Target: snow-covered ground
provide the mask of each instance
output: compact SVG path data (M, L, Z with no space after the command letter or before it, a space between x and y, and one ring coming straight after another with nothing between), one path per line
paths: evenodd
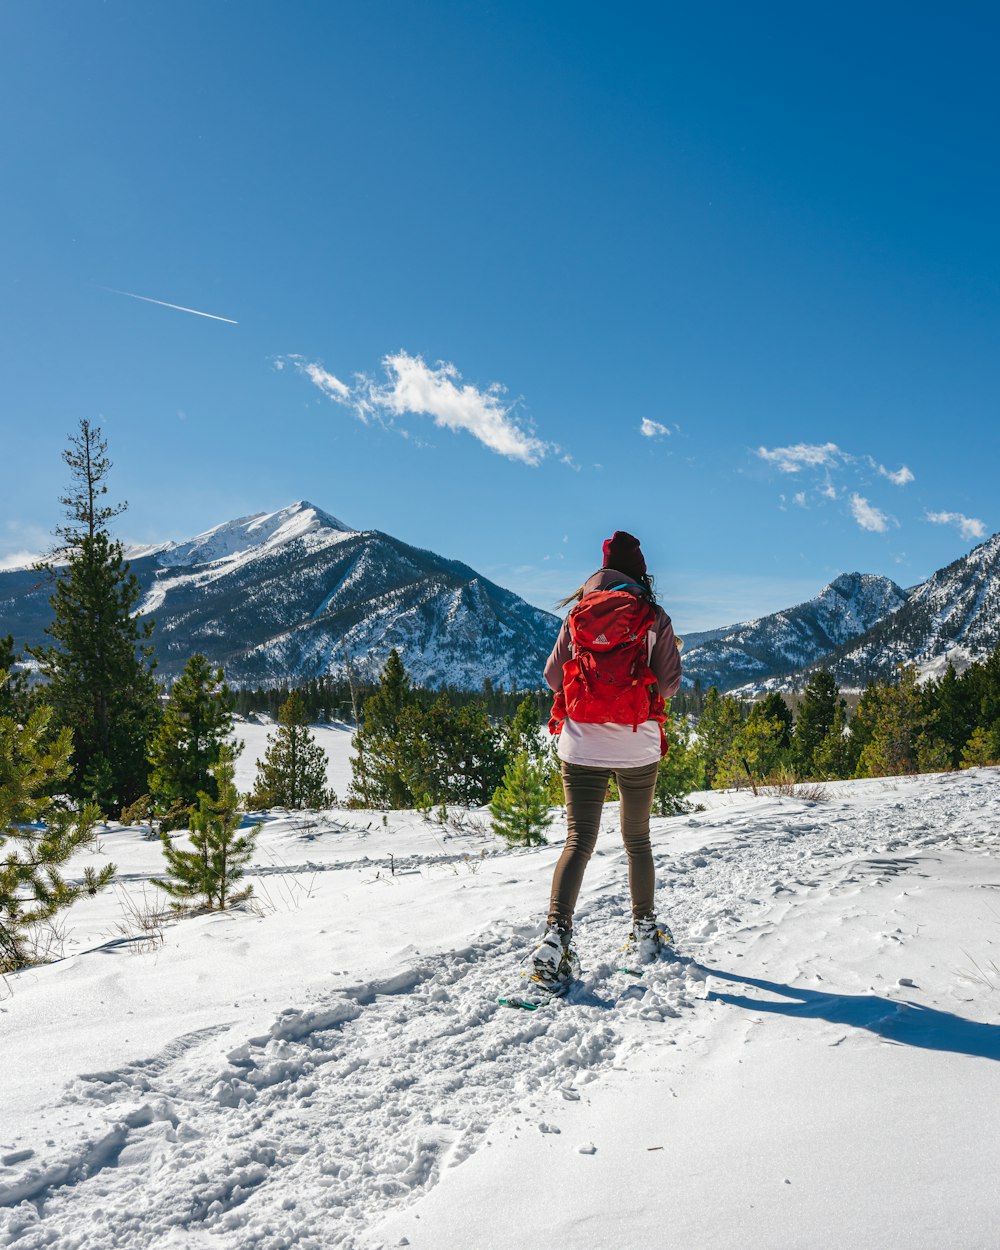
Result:
M492 838L484 813L462 814L450 828L409 813L272 814L264 824L252 873L259 909L166 922L158 943L125 917L126 900L161 902L148 882L160 869L160 849L133 828L109 827L90 860L119 864L119 887L68 912L64 958L0 983L0 1246L78 1248L465 1248L821 1248L972 1250L1000 1245L1000 972L1000 770L829 785L827 801L710 793L695 815L653 822L660 901L684 955L638 981L615 971L627 925L625 867L612 808L582 893L576 933L584 978L570 998L531 1014L497 1006L541 923L562 826L544 849L507 851Z

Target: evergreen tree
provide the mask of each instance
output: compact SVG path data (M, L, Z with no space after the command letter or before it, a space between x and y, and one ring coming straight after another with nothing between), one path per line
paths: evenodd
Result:
M846 778L852 776L855 765L851 760L849 737L846 731L847 725L846 701L840 699L834 709L833 718L829 729L813 753L811 766L807 776L814 776L823 780L830 780Z
M71 855L93 841L95 822L99 814L93 804L75 812L51 796L71 775L72 736L65 726L53 737L51 732L52 712L47 706L38 706L22 725L12 717L0 714L0 930L0 973L14 971L31 961L30 932L33 925L46 921L85 893L93 895L112 881L115 865L107 865L99 872L86 866L82 881L70 885L59 871Z
M950 662L939 681L926 683L922 692L926 716L933 718L936 736L944 743L947 749L949 766L955 767L959 765L963 749L976 726L977 710L971 697L973 678L969 681L961 680Z
M218 797L213 799L205 792L201 793L197 807L190 811L190 850L176 847L166 831L161 832L161 840L169 874L168 879L154 879L154 883L179 901L178 905L191 904L210 910L223 910L244 901L252 892L252 886L238 888L254 849L260 824L242 832L239 799L234 780L234 753L230 747L224 746L212 771Z
M846 777L861 776L858 770L862 752L871 741L875 723L881 704L881 688L870 682L861 695L850 724L846 748L847 766Z
M473 704L455 707L447 696L442 695L427 709L413 703L401 713L399 723L400 762L406 784L414 795L433 804L485 805L502 779L504 764L500 729L492 724L481 705Z
M513 716L507 722L504 729L503 749L508 760L513 759L522 752L527 752L532 762L538 762L548 755L548 745L540 731L540 721L537 703L534 697L530 696L522 700Z
M846 711L846 703L841 697L839 688L832 674L825 670L818 670L811 675L805 687L798 711L792 742L792 756L794 767L799 776L810 777L816 774L815 755L831 732L838 708L843 716Z
M777 718L750 717L735 735L730 746L718 763L713 787L718 789L732 787L737 789L748 784L754 787L776 771L781 763L783 727Z
M690 729L684 720L671 717L663 726L668 745L668 752L660 761L654 795L653 809L659 816L670 816L679 814L690 809L685 802L686 796L703 785L703 765L698 752L692 743Z
M917 749L919 736L925 728L925 717L919 689L916 684L916 668L910 666L902 670L899 681L894 685L878 687L878 695L869 740L861 751L856 774L862 777L902 775L918 771Z
M124 504L113 507L100 504L107 490L105 479L111 467L99 429L84 419L64 456L73 483L63 500L67 520L56 532L61 544L50 562L38 566L58 578L51 602L54 618L46 630L52 644L30 649L48 682L44 700L52 706L57 724L71 729L74 745L69 792L78 798L93 799L104 810L116 810L135 801L147 788L147 742L161 715L149 637L154 623L140 623L135 613L142 591L121 550L106 528L110 519L124 510Z
M697 748L704 768L706 783L715 788L717 773L722 759L731 749L743 722L739 702L730 696L721 696L717 688L713 686L707 692L701 716L697 724Z
M232 732L232 697L221 668L213 669L204 655L197 653L191 656L172 688L161 722L152 738L148 759L151 769L148 789L167 830L185 824L187 810L197 804L199 793L204 792L211 798L219 797L213 771Z
M1000 733L993 732L982 726L977 726L962 750L960 764L963 769L1000 764Z
M262 808L279 807L316 810L330 805L330 793L326 784L328 758L307 727L309 722L305 704L298 692L293 690L278 712L279 730L269 741L265 759L257 761L257 776L251 802Z
M784 752L790 748L795 721L791 710L780 692L769 692L764 698L753 705L748 719L759 718L778 721L780 728L779 749Z
M16 658L13 635L9 634L0 638L0 715L8 716L21 723L27 719L32 702L26 674L15 668Z
M502 784L495 789L490 806L493 831L512 845L542 845L546 842L544 831L552 822L544 764L523 750L505 767Z
M398 651L392 648L381 675L378 690L364 701L362 722L354 736L355 755L352 759L352 778L349 799L352 805L373 808L403 809L413 806L414 796L403 775L400 741L400 721L404 710L414 704L415 696Z

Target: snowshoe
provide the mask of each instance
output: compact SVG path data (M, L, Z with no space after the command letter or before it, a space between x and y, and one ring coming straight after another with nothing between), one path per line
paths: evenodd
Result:
M652 916L635 920L624 949L623 966L621 970L636 975L642 975L640 969L644 966L654 963L660 958L674 953L673 936L667 925L658 923Z
M579 961L570 946L571 929L550 925L538 946L532 953L518 987L497 1000L503 1005L534 1011L546 1002L565 995L579 975Z

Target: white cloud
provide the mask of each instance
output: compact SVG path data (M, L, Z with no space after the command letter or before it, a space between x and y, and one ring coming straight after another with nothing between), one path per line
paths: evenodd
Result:
M463 382L455 365L443 361L431 368L419 355L411 356L404 350L382 359L389 381L381 385L369 383L367 397L370 402L398 416L408 412L431 416L437 426L454 430L465 430L498 454L532 465L538 464L547 450L545 444L520 428L512 416L512 408L503 402L504 387L494 383L484 391Z
M291 355L285 358L278 358L275 363L277 369L283 369L287 360L292 363L294 367L306 376L325 394L334 401L350 405L352 397L351 388L340 379L328 371L320 364L306 361L299 355Z
M668 436L672 433L667 426L645 417L641 420L640 433L644 436L650 438Z
M851 512L856 522L862 529L872 532L885 533L889 527L889 518L865 498L854 492L850 498Z
M387 381L377 382L367 375L357 375L355 386L350 386L321 366L293 355L278 360L277 368L289 361L330 399L352 409L363 422L408 414L429 415L439 427L468 432L494 452L536 466L551 448L521 427L513 415L513 406L504 401L505 388L496 383L482 390L463 381L456 365L442 361L431 367L419 356L401 350L382 359Z
M803 508L808 507L810 500L835 500L847 498L854 521L866 531L882 533L899 524L897 520L883 512L855 489L852 493L852 483L862 489L871 479L866 470L871 469L897 487L903 487L916 479L906 464L893 471L866 454L855 454L843 449L833 441L821 444L801 443L776 448L758 447L756 456L788 474L799 474L810 479L811 486L793 496L794 503Z
M777 466L784 473L797 473L804 467L814 468L819 467L832 468L844 454L836 444L828 443L821 445L800 443L793 446L769 449L762 446L758 448L757 455L762 459Z
M876 466L879 474L884 477L897 486L903 486L915 480L914 475L910 469L905 465L895 472L889 470L884 466L880 464Z
M961 513L949 512L927 512L926 516L928 521L937 524L953 524L957 526L963 538L968 539L980 539L985 536L986 528L984 522L976 518L970 518Z

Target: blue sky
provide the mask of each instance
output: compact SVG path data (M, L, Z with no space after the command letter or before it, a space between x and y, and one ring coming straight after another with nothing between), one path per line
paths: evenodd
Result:
M50 0L0 8L3 329L0 356L5 491L0 506L0 560L41 549L59 516L65 438L83 416L102 423L115 465L111 493L130 502L118 532L132 542L187 537L222 520L307 498L357 528L377 528L464 562L545 607L598 565L601 540L618 527L638 534L678 629L707 628L794 604L844 570L883 572L910 586L1000 528L997 503L1000 296L998 14L990 4L768 4L304 3ZM208 313L237 325L130 298L123 291Z

